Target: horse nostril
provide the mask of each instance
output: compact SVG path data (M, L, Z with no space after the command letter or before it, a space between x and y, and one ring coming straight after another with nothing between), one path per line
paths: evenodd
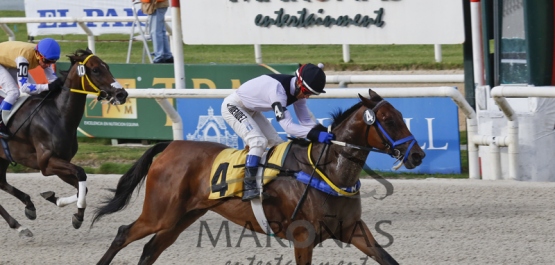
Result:
M421 164L423 157L421 154L417 153L413 153L411 156L412 158L413 164L416 166Z
M127 99L128 93L125 91L119 91L116 93L116 97L117 101L118 101L122 104L124 104L126 101L126 97Z

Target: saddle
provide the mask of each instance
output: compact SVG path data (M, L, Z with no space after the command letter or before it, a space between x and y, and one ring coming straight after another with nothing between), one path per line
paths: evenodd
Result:
M210 192L209 199L218 199L228 197L242 197L243 189L243 181L247 151L230 148L221 151L217 156L212 165L210 183ZM259 187L270 182L277 177L283 164L286 155L292 142L290 141L279 144L263 154L257 177L257 183Z
M13 105L12 109L9 111L2 111L2 117L3 123L7 125L12 116L13 116L22 105L29 97L29 95L25 93L22 93L21 95L16 101ZM5 91L1 90L0 91L0 103L3 101L6 96L6 95Z

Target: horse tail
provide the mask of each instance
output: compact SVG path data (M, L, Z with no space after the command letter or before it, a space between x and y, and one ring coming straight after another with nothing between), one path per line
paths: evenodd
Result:
M110 200L103 202L105 205L95 210L94 217L92 221L91 226L104 215L111 214L124 209L130 201L132 194L136 187L141 185L144 181L155 156L164 151L171 142L163 142L155 145L147 150L124 175L120 179L116 189L110 189L115 193L114 197Z

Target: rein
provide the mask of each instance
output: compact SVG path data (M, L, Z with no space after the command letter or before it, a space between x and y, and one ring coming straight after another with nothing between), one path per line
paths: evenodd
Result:
M344 196L352 196L358 193L358 191L350 192L345 191L337 186L322 172L321 172L313 162L310 154L312 149L313 144L311 142L308 147L308 155L307 155L311 166L312 166L314 171L335 191L340 194Z
M94 54L90 54L82 61L84 62L79 62L79 66L78 64L77 69L78 74L81 78L81 85L82 85L81 89L78 89L70 88L70 91L73 92L85 94L92 94L98 96L100 95L101 91L96 85L95 86L86 73L86 70L85 65L87 62ZM89 86L93 88L96 91L89 91L85 90L85 80L88 82Z

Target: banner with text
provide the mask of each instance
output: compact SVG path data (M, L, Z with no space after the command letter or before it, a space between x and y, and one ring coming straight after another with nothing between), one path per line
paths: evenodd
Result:
M400 171L416 173L437 173L448 174L453 173L457 174L461 173L459 132L457 107L451 99L447 98L392 98L387 100L403 113L405 122L426 154L422 164L414 170L406 170L403 166ZM221 115L221 99L178 99L178 111L182 117L189 117L183 120L184 140L198 140L218 142L239 149L244 148L244 143L225 121ZM331 112L338 110L345 110L357 103L360 99L319 99L315 97L308 100L308 105L319 122L326 126L331 124ZM373 170L390 171L396 160L387 155L379 153L371 153L366 162ZM264 113L285 141L287 135L276 121L273 112Z
M147 16L141 12L141 3L133 4L135 2L128 0L91 0L85 1L63 0L50 1L36 0L25 0L25 13L27 18L56 17L72 17L76 18L93 17L133 17L133 5L136 9L139 16ZM27 23L28 36L33 36L59 34L86 34L82 28L76 23L59 22L47 23ZM111 34L115 33L126 34L130 34L132 25L132 22L89 22L84 24L97 36L103 34ZM138 27L135 27L135 33L139 32ZM167 12L168 17L171 12Z
M464 42L463 0L429 0L423 1L401 0L382 1L352 0L321 0L317 1L285 0L259 0L255 1L235 0L216 1L212 4L206 4L206 0L180 0L183 40L186 44L359 44L363 45L374 44L459 44Z

